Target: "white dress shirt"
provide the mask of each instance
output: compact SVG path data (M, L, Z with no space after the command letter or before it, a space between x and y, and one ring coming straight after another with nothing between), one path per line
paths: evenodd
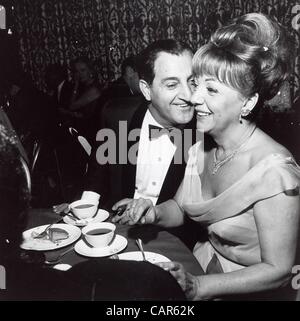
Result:
M136 171L135 193L133 198L141 198L139 197L150 199L153 203L155 205L159 196L164 180L176 150L176 146L172 143L167 135L161 135L160 137L149 140L149 124L163 128L153 117L148 109L147 111L142 124L141 130L138 153Z
M163 135L157 138L150 140L149 137L149 124L163 128L152 116L149 110L147 110L141 128L140 137L137 160L136 171L135 192L133 198L141 198L139 197L150 199L153 203L154 206L158 199L164 180L177 147L172 143L167 135ZM89 192L85 191L82 196L82 200L84 198L84 194ZM98 193L93 192L94 194L99 195Z

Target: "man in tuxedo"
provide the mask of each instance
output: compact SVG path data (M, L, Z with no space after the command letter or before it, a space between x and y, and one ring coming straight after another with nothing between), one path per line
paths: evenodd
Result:
M111 101L103 111L103 120L102 129L111 129L116 138L115 145L113 141L110 147L114 146L116 158L112 160L113 164L106 160L104 144L109 144L109 138L106 142L100 129L97 136L99 145L94 146L90 160L85 189L99 193L101 197L101 204L109 207L124 197L137 198L142 197L151 199L154 204L162 202L174 196L184 174L185 164L183 157L179 163L174 162L175 153L182 153L183 147L177 148L168 135L168 131L158 137L149 137L151 128L159 128L168 130L189 128L193 127L192 121L194 112L194 108L190 102L190 83L192 79L192 53L189 47L174 40L159 40L147 47L141 54L141 63L139 68L140 82L140 87L145 99L128 99L124 104L124 99ZM139 134L135 140L124 141L124 137L133 132L137 129ZM134 144L137 151L137 158L132 160L128 153Z
M93 147L90 159L85 187L85 191L94 191L101 195L100 203L102 207L110 208L115 203L124 198L149 198L155 205L174 197L183 177L186 163L182 153L187 150L188 146L177 146L168 134L174 130L183 134L184 130L190 129L190 134L195 127L194 116L194 108L190 102L192 74L192 50L183 43L170 39L157 41L148 46L141 54L139 67L140 87L145 99L135 100L129 98L125 101L121 99L112 101L103 109L102 124L101 129L97 135L97 143ZM131 160L129 154L133 147L137 152L137 158ZM105 133L113 133L116 139L105 139ZM157 137L150 137L151 129L158 133ZM137 132L136 139L131 139L130 134ZM53 209L58 212L65 208L58 206ZM193 142L191 138L188 143L190 147ZM110 157L110 152L115 155Z

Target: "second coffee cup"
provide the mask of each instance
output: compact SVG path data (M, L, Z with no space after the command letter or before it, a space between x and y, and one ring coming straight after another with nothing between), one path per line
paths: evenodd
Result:
M72 210L73 214L79 219L85 219L93 217L96 213L98 208L98 203L99 202L82 199L81 199L70 204L70 210Z
M91 223L86 226L82 229L82 233L84 238L87 243L94 247L103 247L108 246L113 239L115 232L116 227L114 224L107 222L101 222L99 223Z

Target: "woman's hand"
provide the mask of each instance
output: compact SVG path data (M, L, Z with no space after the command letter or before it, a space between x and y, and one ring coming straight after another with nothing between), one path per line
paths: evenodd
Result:
M126 206L126 208L120 216L116 215L112 218L112 222L116 223L132 225L139 224L151 224L155 223L156 219L156 211L151 200L142 198L136 199L128 199L128 198L120 201L115 204L111 209L115 211L122 206Z
M156 265L171 273L172 275L177 281L180 286L184 292L188 300L195 300L199 299L197 295L198 291L198 287L200 287L200 285L199 278L185 271L184 267L180 263L176 262L164 262L162 263L157 263Z

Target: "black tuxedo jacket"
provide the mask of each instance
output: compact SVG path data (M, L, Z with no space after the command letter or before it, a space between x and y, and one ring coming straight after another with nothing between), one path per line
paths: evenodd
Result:
M101 194L101 206L109 207L123 198L133 198L135 190L136 170L136 165L129 162L121 165L118 161L120 147L124 147L127 153L133 145L139 143L138 139L132 142L127 141L127 148L124 146L123 133L119 139L119 121L125 121L128 126L128 133L134 129L140 129L146 112L148 108L148 103L141 97L124 98L111 100L103 109L102 122L102 128L108 128L116 133L116 164L108 164L100 165L97 161L97 149L102 145L96 142L93 146L86 179L85 190L90 190ZM157 204L166 201L174 196L183 178L186 164L182 155L183 163L177 164L172 161L163 183ZM184 127L186 128L195 129L195 119ZM173 160L176 154L183 152L183 149L177 147Z

